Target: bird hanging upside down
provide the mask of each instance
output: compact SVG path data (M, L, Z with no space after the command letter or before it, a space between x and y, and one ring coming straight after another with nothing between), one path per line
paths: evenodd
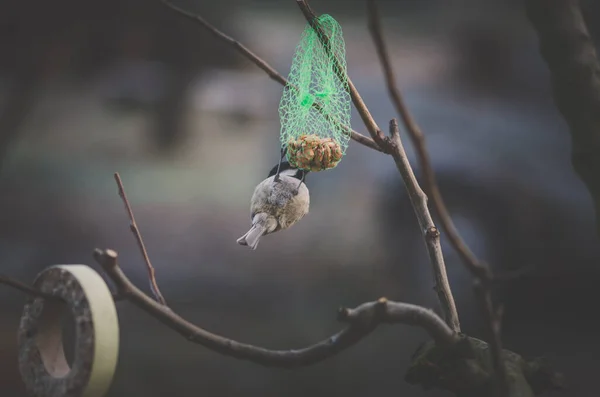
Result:
M252 249L256 249L261 237L282 230L287 229L304 217L309 211L310 198L309 191L304 181L308 172L291 166L289 162L281 162L269 172L269 176L255 188L251 201L251 212L252 226L249 231L237 240L237 244L248 246Z

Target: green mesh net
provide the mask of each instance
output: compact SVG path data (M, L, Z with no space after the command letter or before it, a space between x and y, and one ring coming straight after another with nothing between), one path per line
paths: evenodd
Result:
M282 147L287 147L288 161L299 168L312 171L318 171L335 167L345 153L350 137L351 98L349 94L346 71L345 48L341 27L333 17L326 14L317 18L315 22L319 28L315 29L308 23L296 49L288 79L288 83L284 89L279 108L281 127L280 135ZM324 45L319 36L320 32L324 35Z

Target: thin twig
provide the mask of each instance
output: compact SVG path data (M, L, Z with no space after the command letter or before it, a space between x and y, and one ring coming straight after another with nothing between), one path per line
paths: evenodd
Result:
M27 294L35 297L39 297L47 299L56 300L60 299L60 298L51 294L43 292L35 288L4 275L0 275L0 284L5 284Z
M130 229L136 240L147 268L149 283L153 294L157 302L166 306L166 302L158 286L155 275L155 270L151 263L140 232L138 227L130 204L127 198L122 181L119 174L115 172L114 177L118 187L118 192L125 206L130 222Z
M476 278L475 288L480 298L488 330L488 336L501 395L505 395L508 389L506 374L506 369L503 362L500 332L500 313L494 309L491 297L491 286L494 278L490 268L486 263L479 261L460 236L453 223L439 190L423 134L406 105L397 84L383 36L380 18L375 0L368 0L369 26L383 70L388 91L394 105L401 118L416 151L420 166L424 174L426 190L440 221L443 231L447 234L451 244L459 254L466 267Z
M444 315L447 324L456 332L460 332L460 323L455 303L447 276L446 268L440 242L440 234L433 221L427 205L427 197L419 185L406 154L402 143L400 137L398 125L396 119L392 119L389 126L390 130L390 144L391 148L390 152L404 181L411 203L417 217L429 255L433 271L435 282L435 287Z
M384 40L375 2L374 0L368 0L369 20L369 25L376 47L384 73L388 91L394 105L401 118L416 151L419 164L425 179L425 191L431 201L439 219L442 230L446 233L452 245L471 272L481 278L489 281L490 277L485 263L480 262L461 237L453 223L440 192L426 144L424 135L406 105L401 92L398 88Z
M229 339L209 332L189 322L165 306L159 304L136 287L121 270L117 262L117 254L113 251L96 249L93 256L103 268L125 298L152 316L190 341L222 354L236 358L248 360L261 365L288 368L306 366L329 358L354 345L370 333L380 324L400 323L419 326L425 329L438 344L445 346L455 343L460 338L433 311L414 305L388 301L384 298L374 302L365 303L354 309L339 309L338 320L350 324L347 328L318 343L305 348L288 350L271 350Z
M385 136L380 129L371 114L355 86L349 76L345 72L335 54L330 53L329 39L316 20L317 16L310 7L307 1L303 0L295 0L308 22L318 34L319 39L323 45L324 48L330 57L336 64L336 69L338 73L343 73L343 75L339 76L341 80L346 80L348 84L350 94L355 107L372 138L376 142L378 146L383 148L385 145Z
M158 0L163 4L181 15L198 23L206 29L218 39L223 41L234 48L265 72L273 80L284 86L293 87L284 76L279 73L264 60L238 41L224 33L211 24L198 14L188 11L177 6L169 0ZM352 140L367 147L379 151L383 151L374 140L353 130L348 126L340 124L343 131L348 131ZM316 101L314 106L321 112Z

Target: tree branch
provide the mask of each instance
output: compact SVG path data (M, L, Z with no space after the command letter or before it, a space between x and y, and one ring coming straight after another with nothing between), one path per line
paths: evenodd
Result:
M443 229L448 236L451 243L468 269L476 278L475 289L480 301L485 320L495 372L497 377L499 396L505 396L508 392L507 373L504 363L500 332L500 322L501 314L493 306L491 289L493 280L493 275L488 265L479 261L460 236L454 225L440 193L423 134L404 102L402 95L397 85L386 46L382 31L381 22L375 0L367 0L369 26L382 67L389 95L396 109L399 114L416 150L420 166L424 174L426 189L436 211ZM449 286L447 291L440 290L439 285L448 284L440 248L439 255L442 261L433 259L436 252L435 248L428 245L428 249L435 269L437 290L441 301L454 303ZM404 163L408 163L404 152L397 128L390 123L390 130L393 144L399 149L391 152L401 173L407 173ZM427 210L427 197L421 190L418 195L414 191L410 201L417 200ZM420 216L419 221L423 229L428 223L439 240L439 232L433 225L431 218L423 220ZM414 184L418 185L413 175L409 175L409 179L414 179ZM458 324L458 316L455 323Z
M55 296L38 290L30 286L13 279L9 277L4 275L0 275L0 284L4 284L32 296L55 300L61 299Z
M568 124L572 140L571 158L573 167L591 194L595 206L597 231L600 235L600 63L580 8L580 2L576 0L526 0L527 15L538 35L541 54L550 71L555 103L558 109Z
M375 302L365 303L354 309L340 308L337 319L349 324L348 328L314 345L298 350L271 350L242 343L216 335L194 325L175 313L165 304L161 304L159 299L153 300L136 287L126 276L118 265L116 252L109 250L95 250L94 257L114 284L120 297L128 300L189 340L222 354L241 359L246 359L262 365L283 367L287 368L310 365L328 358L357 343L382 323L401 323L423 327L440 346L448 346L458 341L458 333L449 327L432 311L419 306L405 303L389 302L384 297ZM125 205L131 224L131 229L135 236L146 263L154 292L159 290L150 261L119 175L115 172L115 177L119 190L119 194Z
M441 228L447 235L452 245L471 272L479 277L488 280L488 276L485 264L480 262L461 237L454 225L441 195L426 145L425 138L423 134L406 105L400 90L398 89L383 37L380 20L374 0L368 0L369 20L369 25L385 76L388 92L416 151L420 167L424 175L426 193L431 200L435 211L440 219Z
M147 268L149 283L152 292L157 302L166 306L166 302L158 286L155 275L155 270L152 265L140 232L138 227L130 204L127 198L122 181L119 174L115 172L114 177L118 187L118 192L123 202L127 212L130 223L130 229L135 238Z
M445 264L440 242L440 233L434 224L427 205L427 197L419 185L411 167L400 138L399 129L396 119L392 119L389 126L390 132L390 144L391 148L390 152L404 181L410 200L419 223L424 240L431 261L435 282L435 287L444 315L447 324L456 332L460 332L460 323L455 303L447 276Z
M425 329L439 345L446 346L455 343L459 338L434 312L418 306L405 303L392 302L382 298L375 302L365 303L354 309L339 309L338 320L350 324L347 328L318 343L301 349L285 350L271 350L235 341L209 332L187 321L165 306L159 304L140 290L127 278L118 265L116 252L109 250L102 251L97 249L94 253L94 257L115 284L122 296L164 324L189 340L221 354L240 359L248 360L261 365L287 368L291 368L310 365L327 359L356 344L382 323L400 323L419 326Z
M163 4L181 15L198 23L211 33L218 39L233 47L249 60L255 64L266 73L272 79L284 86L294 87L288 84L288 80L278 72L264 60L238 41L227 35L219 30L199 15L183 9L175 5L169 0L158 0ZM351 129L350 126L340 125L344 130L349 132L351 139L365 146L378 151L383 151L374 140ZM314 106L321 111L316 101Z

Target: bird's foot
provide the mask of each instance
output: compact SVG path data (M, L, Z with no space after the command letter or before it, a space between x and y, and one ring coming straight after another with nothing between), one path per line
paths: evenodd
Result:
M281 164L287 152L287 146L286 146L281 149L281 156L279 160L277 171L274 180L276 182L280 182L280 170Z

